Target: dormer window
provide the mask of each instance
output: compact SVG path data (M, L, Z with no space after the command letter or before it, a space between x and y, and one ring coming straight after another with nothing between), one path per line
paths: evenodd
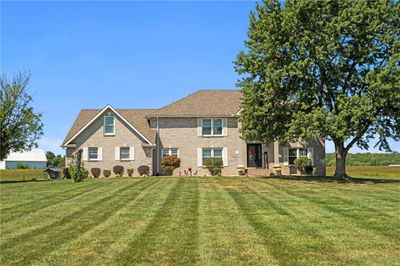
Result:
M111 115L106 115L104 118L104 135L115 135L115 117Z

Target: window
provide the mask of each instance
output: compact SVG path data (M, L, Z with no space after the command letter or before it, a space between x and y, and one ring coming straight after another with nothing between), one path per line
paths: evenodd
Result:
M128 147L120 147L120 160L129 160L130 158L130 148Z
M104 134L107 135L114 135L115 133L115 120L114 116L105 116L104 119Z
M202 135L204 136L211 135L209 136L216 135L222 135L223 128L223 124L222 119L203 119L202 128Z
M179 157L179 149L175 148L168 148L166 149L162 149L162 154L163 158L165 156L175 156Z
M98 157L98 148L96 147L89 147L88 150L89 160L96 160L100 159Z
M288 150L288 160L289 164L294 164L295 159L302 157L307 157L307 149L299 148L292 148Z
M202 156L203 164L204 165L205 160L211 157L222 158L222 149L220 148L215 149L211 148L203 148L202 152Z

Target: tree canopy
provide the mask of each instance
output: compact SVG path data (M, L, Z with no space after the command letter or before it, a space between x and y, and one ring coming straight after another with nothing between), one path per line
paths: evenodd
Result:
M242 76L237 85L242 88L244 96L241 115L243 136L247 139L256 139L268 142L273 140L290 141L300 138L309 139L319 135L335 143L336 155L336 176L341 177L345 176L345 158L350 148L354 145L367 149L371 139L377 137L376 146L383 150L390 151L388 139L400 140L400 5L398 1L371 1L361 0L319 1L309 0L299 1L289 0L284 3L274 0L268 0L256 5L255 11L250 14L250 25L246 42L247 50L239 53L236 62L236 71Z
M31 106L32 98L27 92L30 76L27 72L22 72L17 74L11 82L6 78L3 73L0 77L0 156L0 160L5 159L10 152L16 152L30 149L38 146L37 142L43 134L43 125L41 121L41 114L35 112Z

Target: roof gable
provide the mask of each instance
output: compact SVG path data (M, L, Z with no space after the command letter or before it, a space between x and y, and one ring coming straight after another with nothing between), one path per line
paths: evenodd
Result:
M108 110L110 110L114 113L149 144L153 144L151 140L155 139L154 134L151 130L146 120L145 115L155 110L153 109L115 109L108 104L105 108L101 109L82 109L75 120L72 126L63 142L62 146L66 146L80 134L88 127L98 118L104 113Z

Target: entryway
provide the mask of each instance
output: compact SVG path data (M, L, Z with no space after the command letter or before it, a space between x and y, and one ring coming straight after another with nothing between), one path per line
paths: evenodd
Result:
M247 144L247 167L262 167L262 148L261 144Z

